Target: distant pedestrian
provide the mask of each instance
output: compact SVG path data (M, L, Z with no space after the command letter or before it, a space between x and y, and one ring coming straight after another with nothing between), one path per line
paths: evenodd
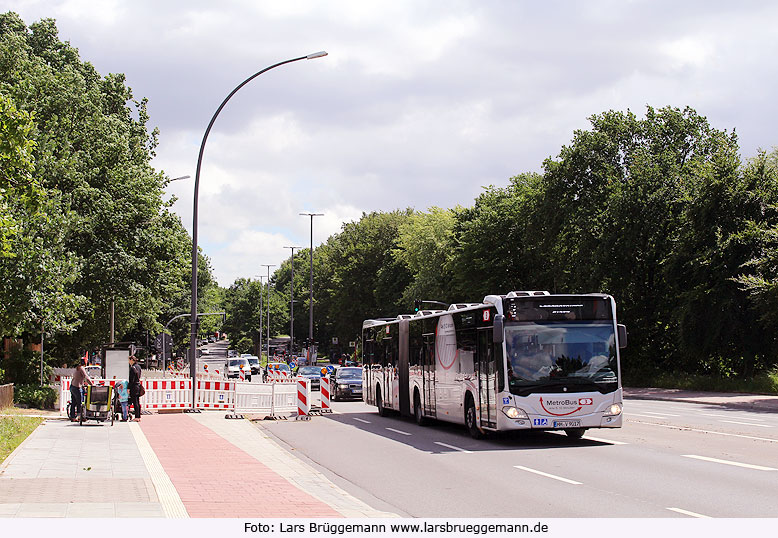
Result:
M138 422L141 420L141 409L140 405L141 387L140 378L141 380L141 369L134 354L129 356L129 391L130 403L133 405L135 418L131 420Z
M82 388L85 384L90 385L94 384L85 369L86 358L83 358L77 366L70 386L71 396L71 414L70 419L72 422L76 422L81 413L82 405Z
M129 384L128 380L122 380L115 383L115 389L121 406L122 414L122 421L128 421L128 416Z

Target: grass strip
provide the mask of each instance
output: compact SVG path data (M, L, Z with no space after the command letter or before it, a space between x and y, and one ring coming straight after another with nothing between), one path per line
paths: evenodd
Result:
M44 418L18 416L4 416L0 418L0 462L2 462L43 422Z

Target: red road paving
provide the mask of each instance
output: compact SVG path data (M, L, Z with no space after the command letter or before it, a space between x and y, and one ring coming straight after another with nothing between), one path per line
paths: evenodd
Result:
M342 516L332 508L293 485L253 457L185 414L146 415L140 424L143 432L178 493L190 517L225 518L268 517L272 518L289 517L309 518Z

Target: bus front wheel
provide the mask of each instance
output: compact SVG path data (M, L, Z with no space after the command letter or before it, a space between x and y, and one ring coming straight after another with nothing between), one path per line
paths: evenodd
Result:
M586 430L585 428L574 428L570 429L566 429L564 430L567 436L568 436L574 439L578 439L582 438Z
M473 398L468 395L466 402L465 420L466 426L472 438L477 439L481 439L484 437L484 433L479 428L477 424L477 416Z

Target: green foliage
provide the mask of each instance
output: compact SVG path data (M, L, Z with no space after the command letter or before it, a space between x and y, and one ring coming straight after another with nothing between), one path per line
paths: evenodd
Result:
M48 386L30 385L14 385L14 402L17 404L22 404L32 408L43 409L49 409L53 408L57 398L56 390Z
M60 40L54 20L44 19L27 27L16 13L0 14L0 128L8 142L0 145L1 176L15 178L14 189L25 188L31 201L36 187L45 194L37 204L17 202L9 218L4 204L0 218L2 237L14 239L0 244L9 254L0 258L0 290L6 308L0 311L0 333L31 339L43 326L51 349L61 357L74 360L84 348L97 347L108 339L111 302L115 302L117 337L149 330L157 334L171 312L180 313L188 295L191 242L178 217L170 212L171 202L163 200L165 176L150 167L157 141L157 130L148 128L147 100L135 99L122 74L100 75L91 64L80 59L77 49ZM201 265L202 296L207 298L211 279L209 265Z
M624 354L623 369L627 382L654 378L658 372L678 372L718 379L755 379L777 364L778 280L778 153L762 153L742 166L735 134L713 128L693 108L647 108L644 119L627 112L610 111L590 117L591 129L576 131L571 144L544 162L544 174L520 174L506 188L487 187L470 208L366 214L357 222L349 223L314 252L317 340L327 343L333 335L343 342L354 338L365 318L393 316L410 311L413 299L471 302L481 300L484 295L526 289L566 293L608 292L617 298L620 320L630 328L630 347ZM295 259L295 298L305 293L306 268L302 256ZM289 287L289 263L276 272L277 283ZM307 333L304 323L295 327L296 335Z
M26 349L15 347L7 358L2 362L3 370L1 371L0 384L13 383L18 386L21 385L39 385L41 373L41 358L39 353ZM48 380L51 372L51 368L44 360L44 368L43 375L44 381Z

